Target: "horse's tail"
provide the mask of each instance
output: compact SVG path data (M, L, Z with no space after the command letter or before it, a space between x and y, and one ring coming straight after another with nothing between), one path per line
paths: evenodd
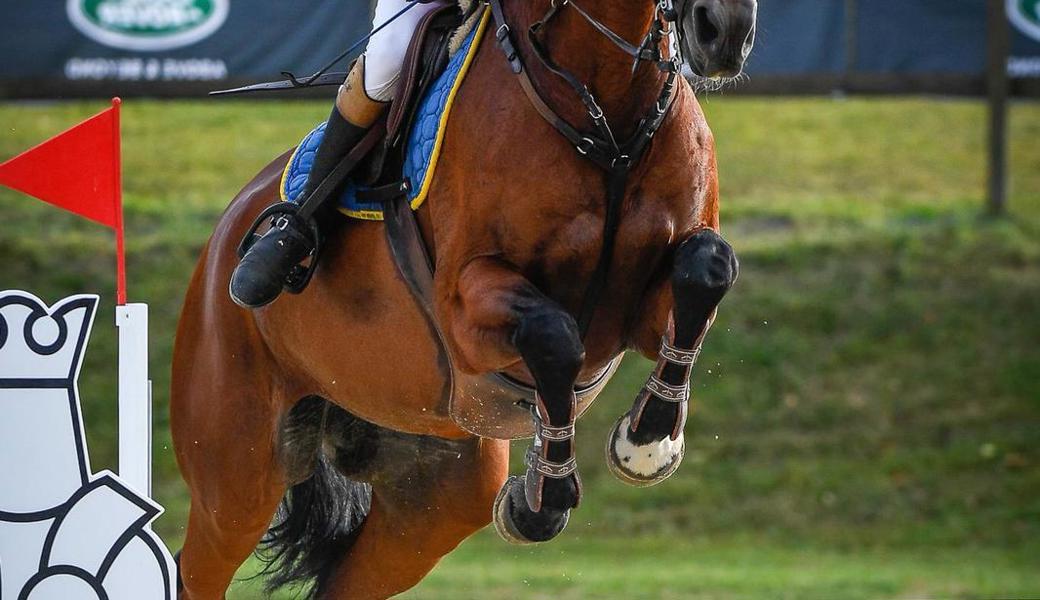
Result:
M340 562L352 545L371 505L371 490L370 485L353 481L341 475L319 450L313 476L289 489L280 506L276 522L261 542L258 555L266 565L259 575L267 578L266 589L270 592L286 586L310 588L304 598L315 598L321 596Z

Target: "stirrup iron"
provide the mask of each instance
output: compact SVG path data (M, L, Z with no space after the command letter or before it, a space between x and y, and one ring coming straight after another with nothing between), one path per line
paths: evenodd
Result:
M237 253L240 260L262 236L258 231L266 221L271 220L271 227L283 229L291 225L291 219L302 220L298 215L300 208L299 204L292 202L279 202L268 207L257 216L238 246ZM313 249L309 255L310 263L305 265L301 263L294 266L286 278L283 287L285 291L294 294L300 294L310 282L316 270L324 244L324 238L316 220L311 217L304 221L310 233L313 244Z

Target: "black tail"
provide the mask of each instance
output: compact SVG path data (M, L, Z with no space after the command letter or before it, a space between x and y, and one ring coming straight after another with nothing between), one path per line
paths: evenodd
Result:
M352 545L371 505L371 490L370 485L353 481L340 474L319 451L314 474L308 479L290 488L279 509L276 523L261 542L256 554L266 565L259 575L268 578L266 585L268 592L289 586L308 589L303 598L312 599L320 596L340 561Z

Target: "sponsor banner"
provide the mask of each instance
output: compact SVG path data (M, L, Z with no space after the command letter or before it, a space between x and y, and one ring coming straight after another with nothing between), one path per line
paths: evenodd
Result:
M306 75L370 30L371 1L363 0L0 0L0 96L107 95L119 93L193 94L234 84L277 78L285 69ZM985 0L761 0L758 40L747 70L752 77L821 75L838 79L848 74L932 75L977 78L983 74L986 62ZM1014 35L1009 71L1016 78L1040 78L1040 0L1005 0Z
M1009 73L1012 77L1021 78L1040 78L1040 0L1007 0L1007 9L1010 20L1017 34L1013 42L1011 56L1009 60Z
M313 70L346 48L348 43L368 31L371 21L368 1L334 0L23 0L1 0L0 5L0 82L14 80L66 84L66 89L73 90L80 84L112 83L112 91L119 91L119 83L215 82L276 77L283 69Z
M229 0L169 0L158 2L146 0L67 0L67 12L70 22L83 34L94 41L107 46L134 51L155 51L170 50L190 45L208 38L226 22L229 10Z
M862 72L980 74L986 69L986 0L859 0L855 34L856 70Z
M749 70L752 75L796 75L808 73L840 74L844 73L914 75L981 75L986 67L986 2L982 0L854 0L787 0L783 2L762 0L760 4L760 28ZM1016 78L1040 78L1040 0L1004 0L1012 27L1012 52L1009 61L1009 73ZM853 15L845 13L851 4L856 6Z

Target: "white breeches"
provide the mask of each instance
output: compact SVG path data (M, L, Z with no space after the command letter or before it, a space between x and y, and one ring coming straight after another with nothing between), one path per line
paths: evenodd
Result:
M384 29L373 36L369 42L365 55L365 91L371 99L384 102L393 99L408 46L414 32L423 16L442 5L436 1L414 7ZM405 0L378 0L373 21L373 29L387 21L410 3Z

